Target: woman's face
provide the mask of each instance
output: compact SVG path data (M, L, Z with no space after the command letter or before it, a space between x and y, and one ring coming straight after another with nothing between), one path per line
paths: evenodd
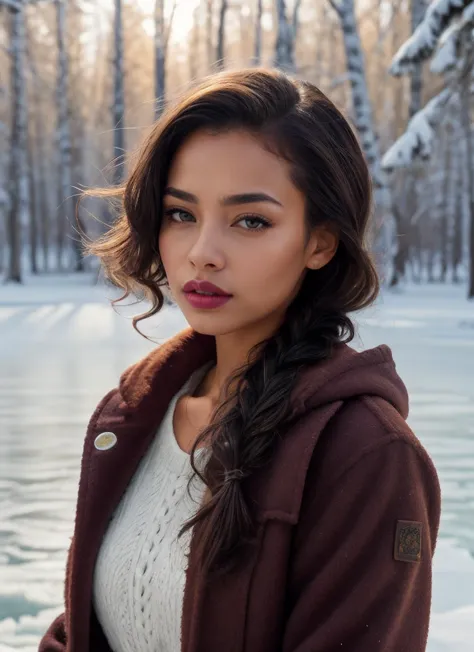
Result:
M198 332L211 335L220 335L257 328L263 337L269 336L280 324L287 308L298 291L308 268L320 268L330 260L337 248L337 237L323 227L314 230L308 238L305 222L305 198L291 181L289 164L265 149L256 138L247 132L238 130L216 135L201 131L190 136L177 153L171 166L163 202L163 221L159 236L159 250L171 290L188 323ZM212 283L231 297L215 300L184 292L185 284L195 279Z

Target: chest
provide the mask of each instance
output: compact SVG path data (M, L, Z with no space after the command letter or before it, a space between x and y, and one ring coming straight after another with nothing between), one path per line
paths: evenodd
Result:
M311 418L311 427L302 420L281 442L270 465L251 478L248 494L258 513L257 542L245 558L239 572L209 584L194 561L199 538L199 527L194 530L190 545L190 555L186 571L182 616L182 652L259 652L281 649L281 636L288 596L288 575L291 562L291 545L305 478L298 470L307 467L301 457L310 456L316 437L308 447L307 432L318 432L336 410L334 406ZM114 397L102 418L95 416L89 424L82 465L74 539L68 563L66 591L66 608L69 615L68 629L71 643L69 652L87 652L90 648L90 625L93 573L101 543L114 510L153 440L156 429L132 414L121 414ZM106 450L94 447L96 437L105 431L113 431L117 439L116 445ZM108 652L108 648L100 646L95 652Z
M199 434L210 422L212 411L212 406L208 399L201 397L198 398L187 395L183 395L177 400L172 417L172 425L175 438L180 448L185 452L190 453L192 447Z
M185 453L174 462L172 455L162 456L155 442L143 459L109 524L102 541L95 565L93 589L93 606L101 627L114 650L138 649L144 652L179 649L181 622L181 608L184 589L186 560L191 532L187 531L179 539L178 534L183 523L193 516L196 506L187 491L187 469L184 463ZM200 498L203 487L199 487L196 501Z

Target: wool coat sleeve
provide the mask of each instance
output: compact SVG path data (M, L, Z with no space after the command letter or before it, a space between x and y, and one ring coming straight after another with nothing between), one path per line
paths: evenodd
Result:
M426 648L431 603L432 561L438 530L440 514L440 489L435 469L424 448L394 433L364 452L333 481L315 482L304 502L295 540L294 559L289 590L289 604L282 650L288 652L423 652ZM396 543L410 547L410 539L400 540L398 521L421 523L421 559L417 561L398 560L401 548L395 553Z
M43 636L39 644L38 652L65 652L67 645L66 618L66 613L64 612L57 617L51 624L46 632ZM72 538L67 557L65 579L65 598L66 604L68 597L70 560L73 553L74 538Z
M62 613L54 620L41 640L39 645L38 652L64 652L66 649L66 641L67 643L65 627L65 613Z

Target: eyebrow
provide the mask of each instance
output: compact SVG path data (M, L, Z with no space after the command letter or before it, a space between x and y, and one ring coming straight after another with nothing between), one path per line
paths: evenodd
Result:
M253 193L243 193L226 196L221 199L221 204L224 206L228 206L262 202L267 202L282 206L284 206L277 199L263 192L255 192ZM169 195L187 202L197 204L199 203L197 196L191 193L170 186L165 189L164 194Z

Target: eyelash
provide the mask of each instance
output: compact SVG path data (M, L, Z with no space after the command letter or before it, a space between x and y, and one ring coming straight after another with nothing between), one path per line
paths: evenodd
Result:
M258 228L248 228L244 230L251 231L262 231L272 226L270 222L264 218L258 215L252 214L246 214L242 216L241 215L237 223L243 220L251 220L258 221L262 225ZM172 216L175 213L183 213L192 217L191 213L183 209L174 208L170 208L163 213L171 222L180 223L185 223L173 219Z

